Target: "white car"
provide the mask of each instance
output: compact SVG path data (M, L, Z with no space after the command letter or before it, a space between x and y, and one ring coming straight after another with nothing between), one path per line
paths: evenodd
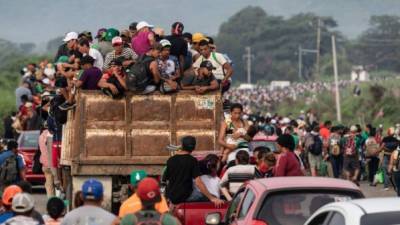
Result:
M356 200L341 202L336 202L325 205L316 211L305 223L305 225L389 225L400 224L400 198L396 198L379 198Z

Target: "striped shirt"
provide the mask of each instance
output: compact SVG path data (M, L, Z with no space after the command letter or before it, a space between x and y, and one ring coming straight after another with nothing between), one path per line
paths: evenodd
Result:
M103 70L109 69L112 61L113 60L117 58L122 56L127 60L136 60L138 57L136 53L130 48L123 48L122 52L120 55L116 55L115 52L115 50L111 52L109 52L106 56L103 68Z

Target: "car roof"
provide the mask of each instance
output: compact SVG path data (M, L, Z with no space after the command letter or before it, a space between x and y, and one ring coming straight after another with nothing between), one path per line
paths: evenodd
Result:
M396 197L388 197L384 198L372 198L368 199L352 200L348 202L348 203L356 205L361 208L368 214L383 212L385 212L400 211L400 198Z
M257 186L260 188L269 189L267 190L294 188L304 189L309 188L319 188L334 189L338 189L355 190L360 191L360 189L353 183L345 180L339 179L319 177L310 177L301 176L297 177L278 177L268 178L253 180L249 182L252 185Z

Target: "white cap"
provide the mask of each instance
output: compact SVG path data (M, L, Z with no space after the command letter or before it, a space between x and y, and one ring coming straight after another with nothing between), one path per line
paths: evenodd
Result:
M54 76L55 72L56 72L54 68L50 68L48 67L44 69L44 74L49 77L50 76Z
M63 40L64 42L68 42L68 41L76 39L75 40L79 39L78 38L78 33L74 32L69 32L69 34L68 32Z
M159 43L163 46L161 47L171 46L172 45L170 41L166 39L162 39Z
M28 212L34 208L34 200L32 196L30 194L26 193L19 193L15 195L12 201L12 209L14 212L23 213Z
M283 118L280 122L282 124L288 124L292 121L288 118L287 117Z
M48 85L50 84L50 82L49 78L44 78L42 81L43 84Z
M113 38L111 42L112 42L112 45L117 44L122 44L123 42L122 38L119 36L117 36Z
M145 27L147 27L151 28L155 26L149 24L145 21L142 21L138 23L136 27L137 30L139 30Z
M354 125L353 124L350 128L350 131L353 132L357 132L358 130L358 128Z

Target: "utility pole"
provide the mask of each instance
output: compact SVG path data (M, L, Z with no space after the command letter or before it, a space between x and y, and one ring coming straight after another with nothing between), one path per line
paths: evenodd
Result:
M322 23L320 18L318 18L317 36L317 46L316 51L317 49L316 58L316 70L315 77L317 81L320 77L320 53L321 35L321 23Z
M298 56L298 72L299 80L303 79L302 78L302 49L301 45L299 45Z
M299 46L298 55L299 66L298 70L299 68L298 75L300 80L302 77L302 62L303 56L301 55L309 53L316 54L317 52L317 50L311 49L303 49L300 44Z
M246 60L247 64L247 83L250 84L251 82L251 62L254 57L255 56L251 54L251 48L252 47L248 46L244 49L246 50L246 54L242 57Z
M335 96L336 104L337 120L338 122L342 122L341 113L340 96L339 92L338 75L337 57L336 52L336 42L335 37L336 36L332 35L332 43L333 61L334 74L335 84Z

